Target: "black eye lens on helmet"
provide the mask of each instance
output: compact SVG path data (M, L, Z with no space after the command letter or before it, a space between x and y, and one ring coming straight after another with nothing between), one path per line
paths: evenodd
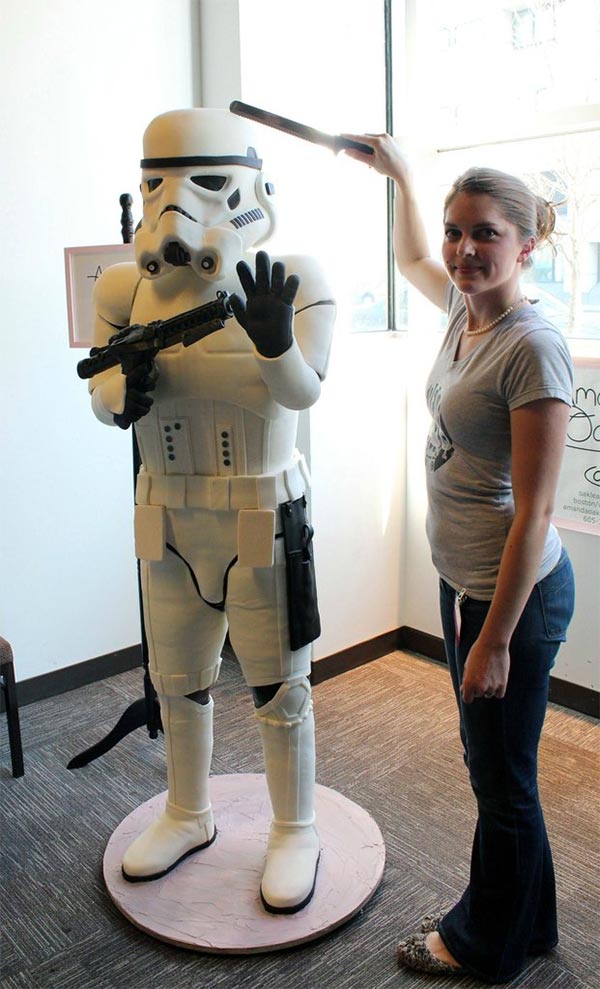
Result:
M163 180L162 178L152 178L147 180L147 184L149 192L153 191L161 185Z
M227 180L226 176L212 175L203 175L199 176L192 176L191 181L198 186L211 191L220 191L224 186Z

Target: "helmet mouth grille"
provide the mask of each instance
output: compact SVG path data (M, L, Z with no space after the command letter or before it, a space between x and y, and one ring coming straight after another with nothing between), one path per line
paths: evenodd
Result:
M182 245L175 241L168 244L164 252L164 258L167 263L177 267L182 267L190 263L191 258L189 253Z

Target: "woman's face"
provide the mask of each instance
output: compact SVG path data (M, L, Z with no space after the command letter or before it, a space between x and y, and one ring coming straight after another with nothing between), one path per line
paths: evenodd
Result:
M450 278L462 294L473 296L479 293L503 289L509 291L515 287L520 275L522 263L530 254L535 244L533 236L524 244L516 226L504 218L493 197L483 194L472 194L461 192L456 195L447 208L444 223L445 231L442 252L443 260Z

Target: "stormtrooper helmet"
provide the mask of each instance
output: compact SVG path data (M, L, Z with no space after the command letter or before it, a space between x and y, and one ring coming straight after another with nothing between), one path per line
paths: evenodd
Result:
M264 177L261 160L256 153L254 132L248 121L225 110L196 108L167 112L155 118L146 129L143 140L142 179L143 216L135 235L135 257L141 275L149 279L158 279L176 268L189 265L200 277L209 281L218 281L233 271L237 262L248 248L263 243L273 232L275 221L272 186Z

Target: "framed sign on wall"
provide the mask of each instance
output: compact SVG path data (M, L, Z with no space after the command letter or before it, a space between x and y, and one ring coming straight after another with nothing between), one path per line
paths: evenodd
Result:
M600 358L574 358L574 390L564 458L556 496L554 521L559 527L600 535Z
M65 247L65 267L68 310L69 342L71 347L90 348L92 344L94 313L92 299L93 288L97 280L106 268L115 264L134 260L134 246L130 243L125 244L73 247Z

